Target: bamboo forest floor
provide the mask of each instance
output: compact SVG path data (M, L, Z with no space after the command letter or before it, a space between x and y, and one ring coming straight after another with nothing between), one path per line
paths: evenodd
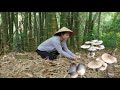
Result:
M88 54L84 52L86 51L80 51L80 53L81 59L75 61L69 60L65 58L60 58L54 61L52 61L41 59L41 57L35 52L27 53L18 53L12 52L6 55L2 56L0 56L0 78L70 78L70 77L67 73L67 71L71 63L73 62L77 64L78 63L84 63L86 68L86 71L85 76L88 78L107 78L106 76L106 72L104 71L99 71L97 72L88 68L87 65L92 59L89 59L85 56ZM118 61L116 65L115 63L115 74L114 78L120 78L120 50L119 50L115 53L115 57L116 57ZM96 52L96 58L104 53L112 52L113 50L110 49L106 50L107 49ZM80 76L77 77L80 78Z

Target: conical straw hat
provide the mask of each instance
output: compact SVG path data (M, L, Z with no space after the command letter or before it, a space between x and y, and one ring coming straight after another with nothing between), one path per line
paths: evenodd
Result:
M60 29L56 32L55 32L54 36L55 35L62 32L69 32L71 37L72 35L73 37L73 31L65 27L63 27Z

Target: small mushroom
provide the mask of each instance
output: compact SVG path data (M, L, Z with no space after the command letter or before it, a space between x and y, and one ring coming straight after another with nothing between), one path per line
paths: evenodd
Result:
M76 70L79 76L80 74L82 78L85 73L86 69L84 65L85 64L79 63Z
M82 45L81 48L86 49L87 49L91 46L89 45Z
M89 58L95 58L94 55L95 57L95 52L89 52L87 56Z
M96 47L92 46L87 50L90 51L96 51L97 50Z
M76 72L74 72L70 74L71 78L77 78L78 77L78 73Z
M68 71L68 75L69 73L72 78L76 78L78 75L77 71L76 73L77 65L75 63L71 63Z
M95 54L94 50L95 52L97 49L93 46L91 46L88 50L89 52L87 56L89 58L94 58Z
M102 64L102 66L98 69L102 71L106 70L107 66L108 66L107 63L104 62L101 57L99 57L95 60L98 61L100 61Z
M114 64L108 64L108 66L106 70L107 76L107 77L112 78L114 77L115 73L115 71L114 73L115 69Z
M96 49L101 50L105 48L104 45L99 45L94 47L96 47Z
M103 63L101 67L98 69L102 71L106 70L108 65L106 64L108 63Z

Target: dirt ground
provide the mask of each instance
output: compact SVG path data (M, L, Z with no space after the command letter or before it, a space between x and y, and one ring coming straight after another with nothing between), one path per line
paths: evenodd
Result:
M75 61L69 60L65 58L59 58L54 61L46 60L42 59L36 52L27 53L20 53L12 52L6 55L2 56L0 56L0 78L71 78L70 75L67 74L67 71L71 63L73 62L77 64L80 63L84 63L86 68L86 71L85 76L88 78L107 78L106 75L106 71L99 71L93 70L88 68L87 65L90 61L95 60L95 59L105 53L113 52L115 50L109 49L105 50L97 51L95 57L97 57L94 59L90 59L86 57L87 53L89 53L82 50L81 49L80 53L76 53L76 54L81 56L81 59ZM120 50L117 50L116 54L115 52L115 57L116 57L118 61L115 65L115 76L112 78L119 78L120 76L120 59L119 61L120 55ZM81 78L79 75L78 78Z

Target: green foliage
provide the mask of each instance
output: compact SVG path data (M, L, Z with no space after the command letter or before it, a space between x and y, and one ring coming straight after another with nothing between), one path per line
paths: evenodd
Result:
M60 28L64 26L74 31L74 37L68 40L68 46L71 50L75 51L79 51L79 48L85 41L95 39L103 40L104 44L106 48L113 48L120 47L120 13L118 12L1 12L0 15L0 46L1 50L4 46L4 48L8 45L10 50L14 49L18 51L22 50L27 51L32 51L36 49L39 44L50 37Z

